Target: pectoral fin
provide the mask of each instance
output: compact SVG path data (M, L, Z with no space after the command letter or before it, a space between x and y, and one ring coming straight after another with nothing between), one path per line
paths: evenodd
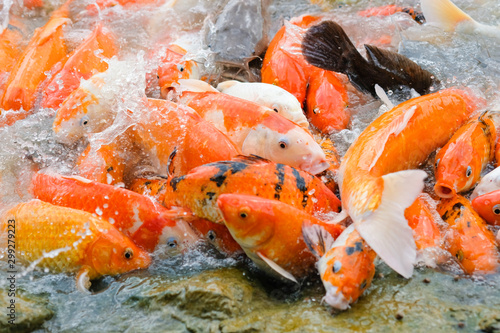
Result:
M91 294L89 290L91 284L89 276L90 268L87 266L83 266L80 270L77 275L76 280L76 289L85 294Z
M298 282L293 275L288 272L281 267L272 260L268 258L260 252L255 253L259 256L259 258L263 260L272 270L276 272L281 276L298 284Z

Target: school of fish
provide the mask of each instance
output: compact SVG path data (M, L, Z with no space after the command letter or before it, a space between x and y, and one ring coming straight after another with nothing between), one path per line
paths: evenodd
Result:
M370 42L356 40L336 19L336 12L321 1L311 1L324 9L285 20L271 39L267 35L253 42L254 52L239 62L219 50L216 74L198 58L202 47L193 37L202 23L178 27L169 35L161 25L161 12L180 13L200 5L201 1L68 0L54 8L52 1L21 1L10 9L8 24L0 32L0 133L44 112L52 117L51 136L73 154L63 165L40 163L35 153L24 157L30 164L27 182L18 179L20 198L0 201L0 260L53 273L76 273L76 288L88 294L93 279L148 268L154 261L181 255L205 245L214 247L221 255L234 258L248 257L265 278L284 284L300 284L307 278L318 274L325 288L324 303L337 310L348 310L376 280L377 257L404 278L410 279L416 266L444 267L453 261L464 276L500 274L500 103L495 104L470 87L443 82L438 74L396 51L389 35ZM478 35L499 43L500 28L479 23L448 0L422 0L414 7L385 6L360 9L359 17L402 15L417 26L431 26L450 33ZM338 154L333 134L352 128L356 107L370 101L380 107L379 113L355 138L344 153ZM116 26L123 16L144 10L151 14L141 18L141 37L122 36ZM36 27L28 23L31 13L49 13ZM8 172L0 167L0 185L7 183ZM225 9L240 8L236 0L229 0ZM129 79L132 72L138 80Z

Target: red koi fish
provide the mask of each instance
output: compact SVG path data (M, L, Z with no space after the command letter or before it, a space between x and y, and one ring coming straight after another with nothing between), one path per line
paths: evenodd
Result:
M431 199L427 196L421 195L414 201L414 203L407 208L404 213L406 219L407 219L409 227L413 230L414 237L417 250L421 250L430 247L439 247L441 243L441 233L434 214L435 209L431 208L425 198Z
M481 173L493 158L497 136L493 120L486 112L463 126L454 134L450 140L438 153L435 158L436 161L435 165L436 169L435 173L436 181L434 188L435 193L440 197L445 198L450 198L454 196L458 193L466 192L476 184L480 178Z
M280 201L249 195L227 193L219 196L217 200L217 204L222 214L225 224L233 237L241 246L250 259L260 268L272 275L290 280L297 283L297 278L302 278L312 270L314 265L314 257L308 250L302 238L302 223L308 223L328 227L332 237L337 238L345 228L335 224L327 224L300 209L298 209Z
M117 54L118 50L115 45L114 36L101 25L103 24L98 24L88 38L81 44L69 55L68 59L64 64L60 63L54 67L54 72L57 72L44 88L43 93L42 107L51 108L58 108L65 98L80 85L81 78L88 79L94 74L98 72L102 72L108 69L108 65L104 60L112 57ZM57 67L61 68L58 72Z
M472 200L472 205L475 211L488 223L494 225L500 226L500 190L496 190L476 197Z
M13 114L11 119L6 119L3 124L10 125L20 119L24 118L28 115L27 111L31 110L37 96L37 89L40 84L46 77L46 72L50 71L53 66L59 62L65 62L67 58L67 50L64 40L63 31L64 27L73 23L69 17L69 6L72 0L68 0L61 8L53 12L48 22L42 27L36 30L30 42L14 66L7 82L5 90L0 102L0 106L5 110L18 110L22 109L27 112Z
M33 177L31 191L36 198L52 204L86 211L97 215L108 221L132 240L135 244L144 249L151 252L158 248L166 245L166 253L172 254L184 252L195 244L198 240L197 236L185 221L175 221L170 217L179 215L178 210L174 213L170 212L163 207L147 197L125 189L91 181L81 177L73 176L65 176L53 174L36 173Z
M467 199L459 195L449 199L442 199L438 205L437 209L443 220L450 225L450 232L447 236L449 246L448 250L457 260L460 265L467 274L479 273L484 274L497 272L500 267L500 255L496 246L494 234L488 229L486 224L482 218L476 213Z

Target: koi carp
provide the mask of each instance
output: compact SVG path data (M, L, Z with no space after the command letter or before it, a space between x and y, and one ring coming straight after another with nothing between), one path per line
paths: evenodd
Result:
M241 156L229 161L222 161L204 165L193 169L185 175L180 177L172 177L167 184L163 204L167 207L177 206L190 209L194 215L218 223L222 223L222 217L216 205L217 200L220 194L233 193L255 195L263 198L279 200L292 206L301 209L310 214L322 212L339 212L340 202L336 196L316 177L308 173L283 164L279 164L254 156ZM255 179L260 179L260 182L255 182Z
M321 172L329 167L324 153L308 131L278 114L272 110L249 101L218 92L201 92L185 91L180 97L179 101L195 110L205 119L211 123L218 129L227 135L241 151L245 155L254 154L278 163L282 163L316 174Z
M434 187L434 191L439 197L446 198L450 198L454 196L458 193L466 192L474 186L480 178L481 173L494 156L495 146L497 136L493 120L487 113L483 113L482 115L464 125L454 134L450 140L438 153L435 158L435 170L436 183Z
M302 228L304 240L308 247L318 260L316 265L320 275L321 279L326 290L326 294L323 300L335 309L344 310L348 309L352 303L356 301L370 285L375 273L375 267L374 262L377 255L367 244L354 227L354 225L349 226L336 240L331 235L318 225L311 225L305 222Z
M314 257L308 250L302 238L302 223L308 223L328 227L332 238L337 238L345 228L336 224L327 224L302 210L277 200L248 195L227 193L219 196L217 200L217 204L222 214L225 224L233 237L241 246L250 259L259 267L272 275L287 279L297 283L297 278L302 278L314 268Z
M0 219L0 249L4 257L7 250L7 230L15 230L16 259L23 263L36 265L41 268L46 268L55 272L77 272L77 288L85 293L90 286L90 281L104 275L115 275L125 273L133 270L146 268L151 264L151 259L147 252L139 248L129 239L121 233L110 223L89 213L75 209L54 205L35 199L28 202L20 203L2 215Z
M351 217L357 230L374 251L392 268L407 279L411 276L416 258L416 249L412 231L404 217L404 210L413 203L424 187L423 181L428 175L422 170L406 170L420 166L433 151L445 144L456 130L469 119L475 109L474 101L463 91L455 89L448 89L431 94L411 99L402 103L374 120L360 135L345 154L338 173L343 212ZM428 135L429 124L433 124L432 135Z
M147 197L132 191L117 187L92 181L78 176L65 176L53 174L39 173L33 175L31 191L36 198L52 204L86 211L97 215L108 221L132 240L136 245L150 252L160 247L164 247L169 254L184 252L195 244L199 239L186 222L178 220L174 221L172 217L179 216L179 212L171 213L159 204Z
M450 225L450 232L446 236L448 245L448 250L457 260L460 265L467 274L480 273L492 273L497 271L500 266L500 255L496 246L494 234L488 229L486 224L482 218L476 213L467 199L462 196L458 195L449 199L442 199L438 205L437 209L443 220Z

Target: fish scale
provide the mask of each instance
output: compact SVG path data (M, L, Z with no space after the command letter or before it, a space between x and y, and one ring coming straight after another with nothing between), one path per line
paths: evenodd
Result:
M10 218L15 220L15 232L16 258L29 263L45 256L37 265L41 268L47 268L55 272L73 272L78 270L86 257L86 249L96 238L101 233L110 229L106 222L93 216L89 213L69 208L55 206L38 200L20 204L5 214L0 223L2 234L7 232L7 222ZM53 258L46 257L46 253L68 247L70 248ZM36 237L43 233L45 237ZM90 232L89 236L83 236Z

